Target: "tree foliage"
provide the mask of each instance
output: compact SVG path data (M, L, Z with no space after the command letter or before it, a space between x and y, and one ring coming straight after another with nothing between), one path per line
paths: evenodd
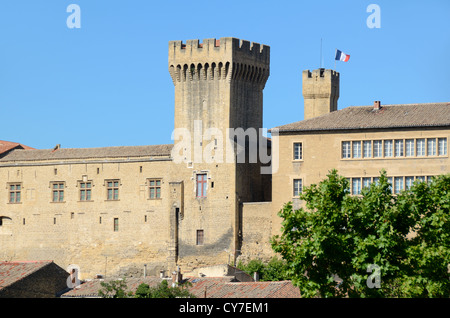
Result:
M263 262L262 260L256 259L251 260L247 263L239 262L237 267L248 274L252 276L256 271L259 275L259 281L275 281L288 280L289 278L286 273L287 268L287 264L284 260L274 257L268 262Z
M190 285L189 281L184 283L173 287L169 287L168 282L164 279L161 283L154 287L150 287L149 285L144 283L138 286L135 294L135 298L185 298L189 297L190 299L196 297L190 293L188 289Z
M139 285L134 294L130 291L126 293L127 286L125 280L115 280L108 282L101 282L102 288L98 291L98 295L103 298L178 298L185 297L194 298L195 296L189 292L188 287L192 285L188 282L187 282L173 286L169 286L167 280L162 280L157 286L150 286L147 284L143 283Z
M272 243L273 250L280 254L288 265L287 273L295 285L299 287L303 297L450 297L450 283L448 269L450 261L450 175L435 177L431 183L417 182L408 190L394 196L385 171L381 172L379 182L363 189L360 196L350 196L348 189L348 181L334 170L329 173L328 178L317 184L306 187L300 197L305 203L305 207L294 211L291 202L287 203L279 213L283 220L281 235L273 236Z

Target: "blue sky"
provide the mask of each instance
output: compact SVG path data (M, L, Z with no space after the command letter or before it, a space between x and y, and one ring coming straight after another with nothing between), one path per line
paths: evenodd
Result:
M337 48L351 55L350 62L337 62L335 69L341 73L339 109L354 105L369 105L379 99L383 104L450 102L450 0L406 1L356 0L282 1L252 0L210 1L188 0L155 1L133 0L128 1L82 0L2 0L0 5L0 140L15 141L40 149L53 147L60 143L64 148L162 144L171 142L174 118L174 91L167 64L168 41L213 38L229 36L265 44L271 46L271 74L264 90L264 127L269 128L303 119L303 99L301 93L301 71L320 67L320 44L322 39L322 67L334 69L334 55ZM75 3L81 7L81 29L68 29L66 7ZM368 28L366 21L370 14L366 9L372 2L381 8L381 28Z

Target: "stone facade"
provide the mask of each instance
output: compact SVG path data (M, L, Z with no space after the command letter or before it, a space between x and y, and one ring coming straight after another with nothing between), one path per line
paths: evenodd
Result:
M285 202L292 201L297 208L301 205L297 192L306 186L324 179L329 171L335 168L357 186L379 175L379 171L384 168L397 186L404 186L412 180L449 172L447 145L450 129L450 104L382 105L336 109L339 92L339 72L321 69L303 72L305 107L305 120L272 129L271 151L274 160L278 160L278 168L269 174L260 172L265 163L258 157L255 162L250 162L252 138L243 139L230 135L230 129L249 135L263 127L263 91L270 71L270 50L267 46L231 38L212 39L169 42L168 68L173 81L175 98L174 145L67 149L59 147L45 150L15 149L0 158L0 247L0 257L5 260L27 260L50 259L63 268L75 263L80 267L80 278L92 278L99 274L105 276L142 276L145 270L147 275L159 275L160 271L169 272L180 266L185 272L206 265L235 264L237 260L268 259L274 255L270 245L272 235L279 234L281 221L277 214ZM407 155L407 142L414 141L415 156ZM364 146L370 140L371 156L364 157ZM268 140L258 135L257 150ZM399 139L402 145L402 154L396 154ZM239 153L243 153L246 160L239 162ZM375 156L375 146L382 156Z

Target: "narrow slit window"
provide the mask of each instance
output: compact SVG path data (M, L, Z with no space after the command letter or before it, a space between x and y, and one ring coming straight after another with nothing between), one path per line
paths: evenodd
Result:
M196 243L196 245L203 245L204 243L204 230L197 230Z

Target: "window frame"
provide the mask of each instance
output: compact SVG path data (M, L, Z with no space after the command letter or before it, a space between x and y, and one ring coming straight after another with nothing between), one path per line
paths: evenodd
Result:
M196 186L196 197L199 198L206 198L207 196L207 188L208 180L207 173L197 173L195 178L196 182L195 184ZM201 191L199 191L199 184L201 184L201 188L200 186ZM201 180L198 178L201 177Z
M440 156L447 156L447 138L445 137L440 137L442 138L437 138L437 155ZM441 141L443 141L443 145L441 147Z
M7 184L8 190L8 203L13 204L18 204L22 203L22 191L23 187L21 182L12 182ZM11 187L16 187L13 189L11 189ZM17 187L18 186L21 188L17 189ZM11 199L14 198L13 200Z
M147 178L148 186L148 199L153 200L158 200L162 198L161 196L162 192L162 178L149 178L148 180ZM153 198L152 195L152 190L154 190L153 193ZM152 183L152 182L154 182L153 186ZM159 186L158 184L159 181Z
M352 141L352 148L351 152L352 154L352 158L356 158L358 159L362 158L362 151L361 140L355 140L357 141ZM354 146L357 145L356 147Z
M86 181L78 181L79 193L78 198L80 202L90 202L94 200L92 200L92 196L93 182L90 180ZM87 186L89 183L90 187L83 187L83 185ZM87 197L89 192L89 200ZM84 200L83 197L83 192L84 194Z
M303 188L303 182L302 178L295 178L297 179L293 179L293 197L297 197L297 198L301 195ZM299 183L299 188L298 186Z
M294 142L293 145L293 160L298 161L303 160L303 143L301 142Z
M342 141L341 146L341 158L344 159L351 159L351 142L349 141Z
M54 203L64 203L65 201L65 187L66 189L65 181L52 181L51 183L50 181L51 195L51 202ZM55 201L55 193L57 198ZM54 186L57 185L57 187Z
M204 230L202 229L197 229L196 232L196 244L197 246L201 246L204 245Z
M119 190L121 185L120 180L121 179L107 179L105 180L106 194L106 201L119 201L119 196L120 192ZM110 199L110 196L110 190L112 190L112 195ZM110 185L109 187L109 183L112 183L111 187ZM117 187L116 185L115 183L117 183ZM114 190L117 190L117 193L116 191Z

